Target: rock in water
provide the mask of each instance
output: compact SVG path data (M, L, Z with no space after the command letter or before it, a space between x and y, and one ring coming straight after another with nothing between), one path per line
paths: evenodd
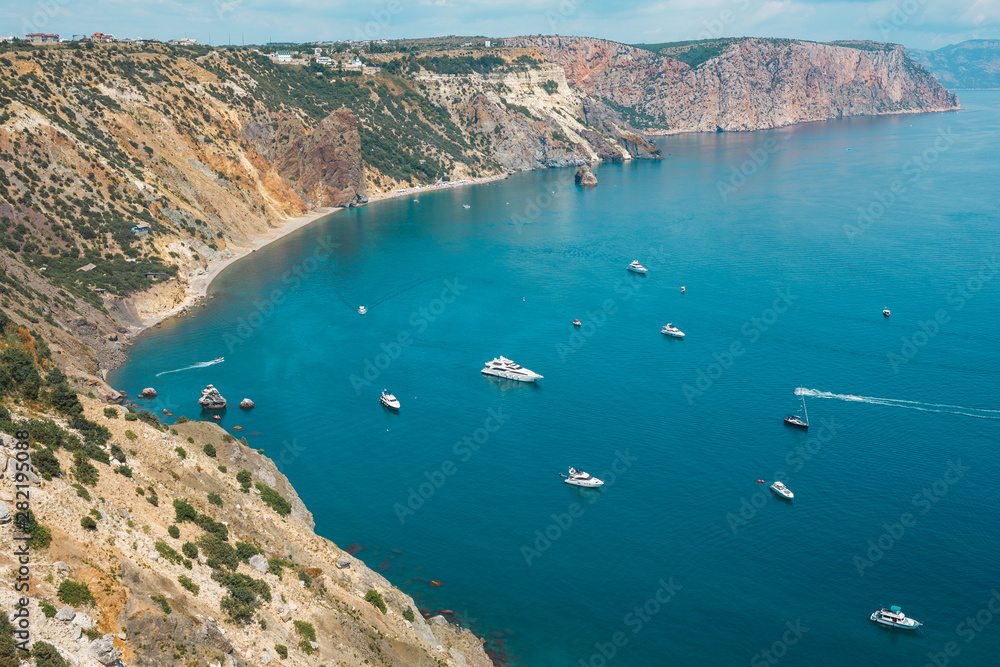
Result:
M202 396L198 401L204 410L218 410L226 408L227 402L213 385L209 384L202 392Z
M240 408L246 409L250 409L255 407L255 403L249 398L244 398L240 403Z
M89 646L88 653L96 660L103 665L110 666L116 664L122 657L122 651L113 645L114 634L107 634L102 637L93 641Z
M596 186L598 182L596 177L593 173L588 165L583 165L575 172L575 181L577 185L584 186Z
M141 395L145 398L153 398L157 396L157 392L153 387L148 387L143 389Z

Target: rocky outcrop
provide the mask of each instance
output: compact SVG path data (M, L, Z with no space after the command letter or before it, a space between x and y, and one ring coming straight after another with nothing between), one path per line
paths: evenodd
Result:
M155 389L151 387L147 387L142 390L141 395L144 398L153 398L158 395Z
M94 640L90 645L88 649L89 655L102 665L108 666L115 665L122 657L122 651L114 646L114 634L107 634L102 637Z
M248 398L243 398L238 406L243 409L251 409L255 407L255 402Z
M599 182L588 165L583 165L575 172L575 183L580 186L589 187L596 186Z
M675 131L729 131L754 130L845 116L956 109L959 101L922 68L915 66L901 46L878 47L841 44L825 44L755 38L739 40L715 57L693 68L683 62L630 46L589 38L544 37L515 40L518 45L537 48L546 59L561 65L570 84L590 96L606 99L661 121Z
M202 395L198 402L203 410L220 410L227 407L227 403L225 398L221 396L220 392L213 385L209 384L206 388L202 390Z
M357 117L348 108L342 108L333 112L316 125L311 131L300 124L294 127L275 155L275 166L279 174L290 182L303 201L311 207L324 207L347 206L367 200Z
M946 46L933 51L914 49L907 49L908 53L914 60L925 68L945 86L966 89L1000 89L1000 40L975 39Z

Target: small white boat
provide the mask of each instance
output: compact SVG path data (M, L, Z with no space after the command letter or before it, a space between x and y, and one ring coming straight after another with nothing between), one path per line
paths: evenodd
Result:
M662 334L678 338L684 338L685 336L684 332L673 326L672 323L669 323L663 327L661 331Z
M224 357L219 357L212 361L215 363L220 363L224 361Z
M358 310L358 313L362 315L366 314L367 310L365 306L360 306Z
M538 379L542 379L543 376L521 366L511 360L501 356L486 363L485 367L481 371L483 374L496 376L509 379L527 382L534 382Z
M914 629L923 624L904 615L899 606L891 606L889 609L883 608L875 612L870 616L871 620L881 624L904 629Z
M794 498L794 493L790 490L780 481L775 481L770 487L771 490L779 496L789 500Z
M571 467L569 469L569 474L565 477L564 482L568 484L584 487L597 487L601 486L605 483L583 471L579 471Z
M883 316L887 318L890 317L891 313L891 312L887 307L883 309Z
M627 267L630 271L643 274L647 274L647 269L640 264L638 260L634 260Z
M685 286L681 286L681 290L680 290L682 294L685 292Z
M472 208L471 207L471 206L467 204L463 204L463 208L468 209Z
M392 410L399 410L400 404L393 394L390 393L384 389L380 397L380 401L383 406Z

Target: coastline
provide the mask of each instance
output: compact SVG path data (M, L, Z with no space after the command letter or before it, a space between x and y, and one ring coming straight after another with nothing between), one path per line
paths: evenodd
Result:
M282 222L268 233L254 240L251 245L227 258L210 264L205 272L194 275L185 286L185 295L182 301L174 307L151 316L132 328L135 335L168 319L185 312L198 301L206 297L208 289L212 283L226 268L256 251L320 219L332 215L346 207L336 207L322 208ZM430 185L399 189L375 194L368 198L366 204L389 199L467 186L485 184L507 179L511 173L506 172L492 176L439 183Z

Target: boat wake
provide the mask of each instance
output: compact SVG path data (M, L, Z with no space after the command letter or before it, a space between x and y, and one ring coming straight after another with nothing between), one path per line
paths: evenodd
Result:
M1000 410L977 408L956 405L931 403L898 399L842 394L804 388L797 388L794 394L814 398L836 399L851 402L857 402L939 413L960 415L983 419L1000 420Z
M163 375L173 373L203 368L223 362L219 360L213 360L211 361L200 362L184 367L165 371L155 374L155 377L159 377Z

